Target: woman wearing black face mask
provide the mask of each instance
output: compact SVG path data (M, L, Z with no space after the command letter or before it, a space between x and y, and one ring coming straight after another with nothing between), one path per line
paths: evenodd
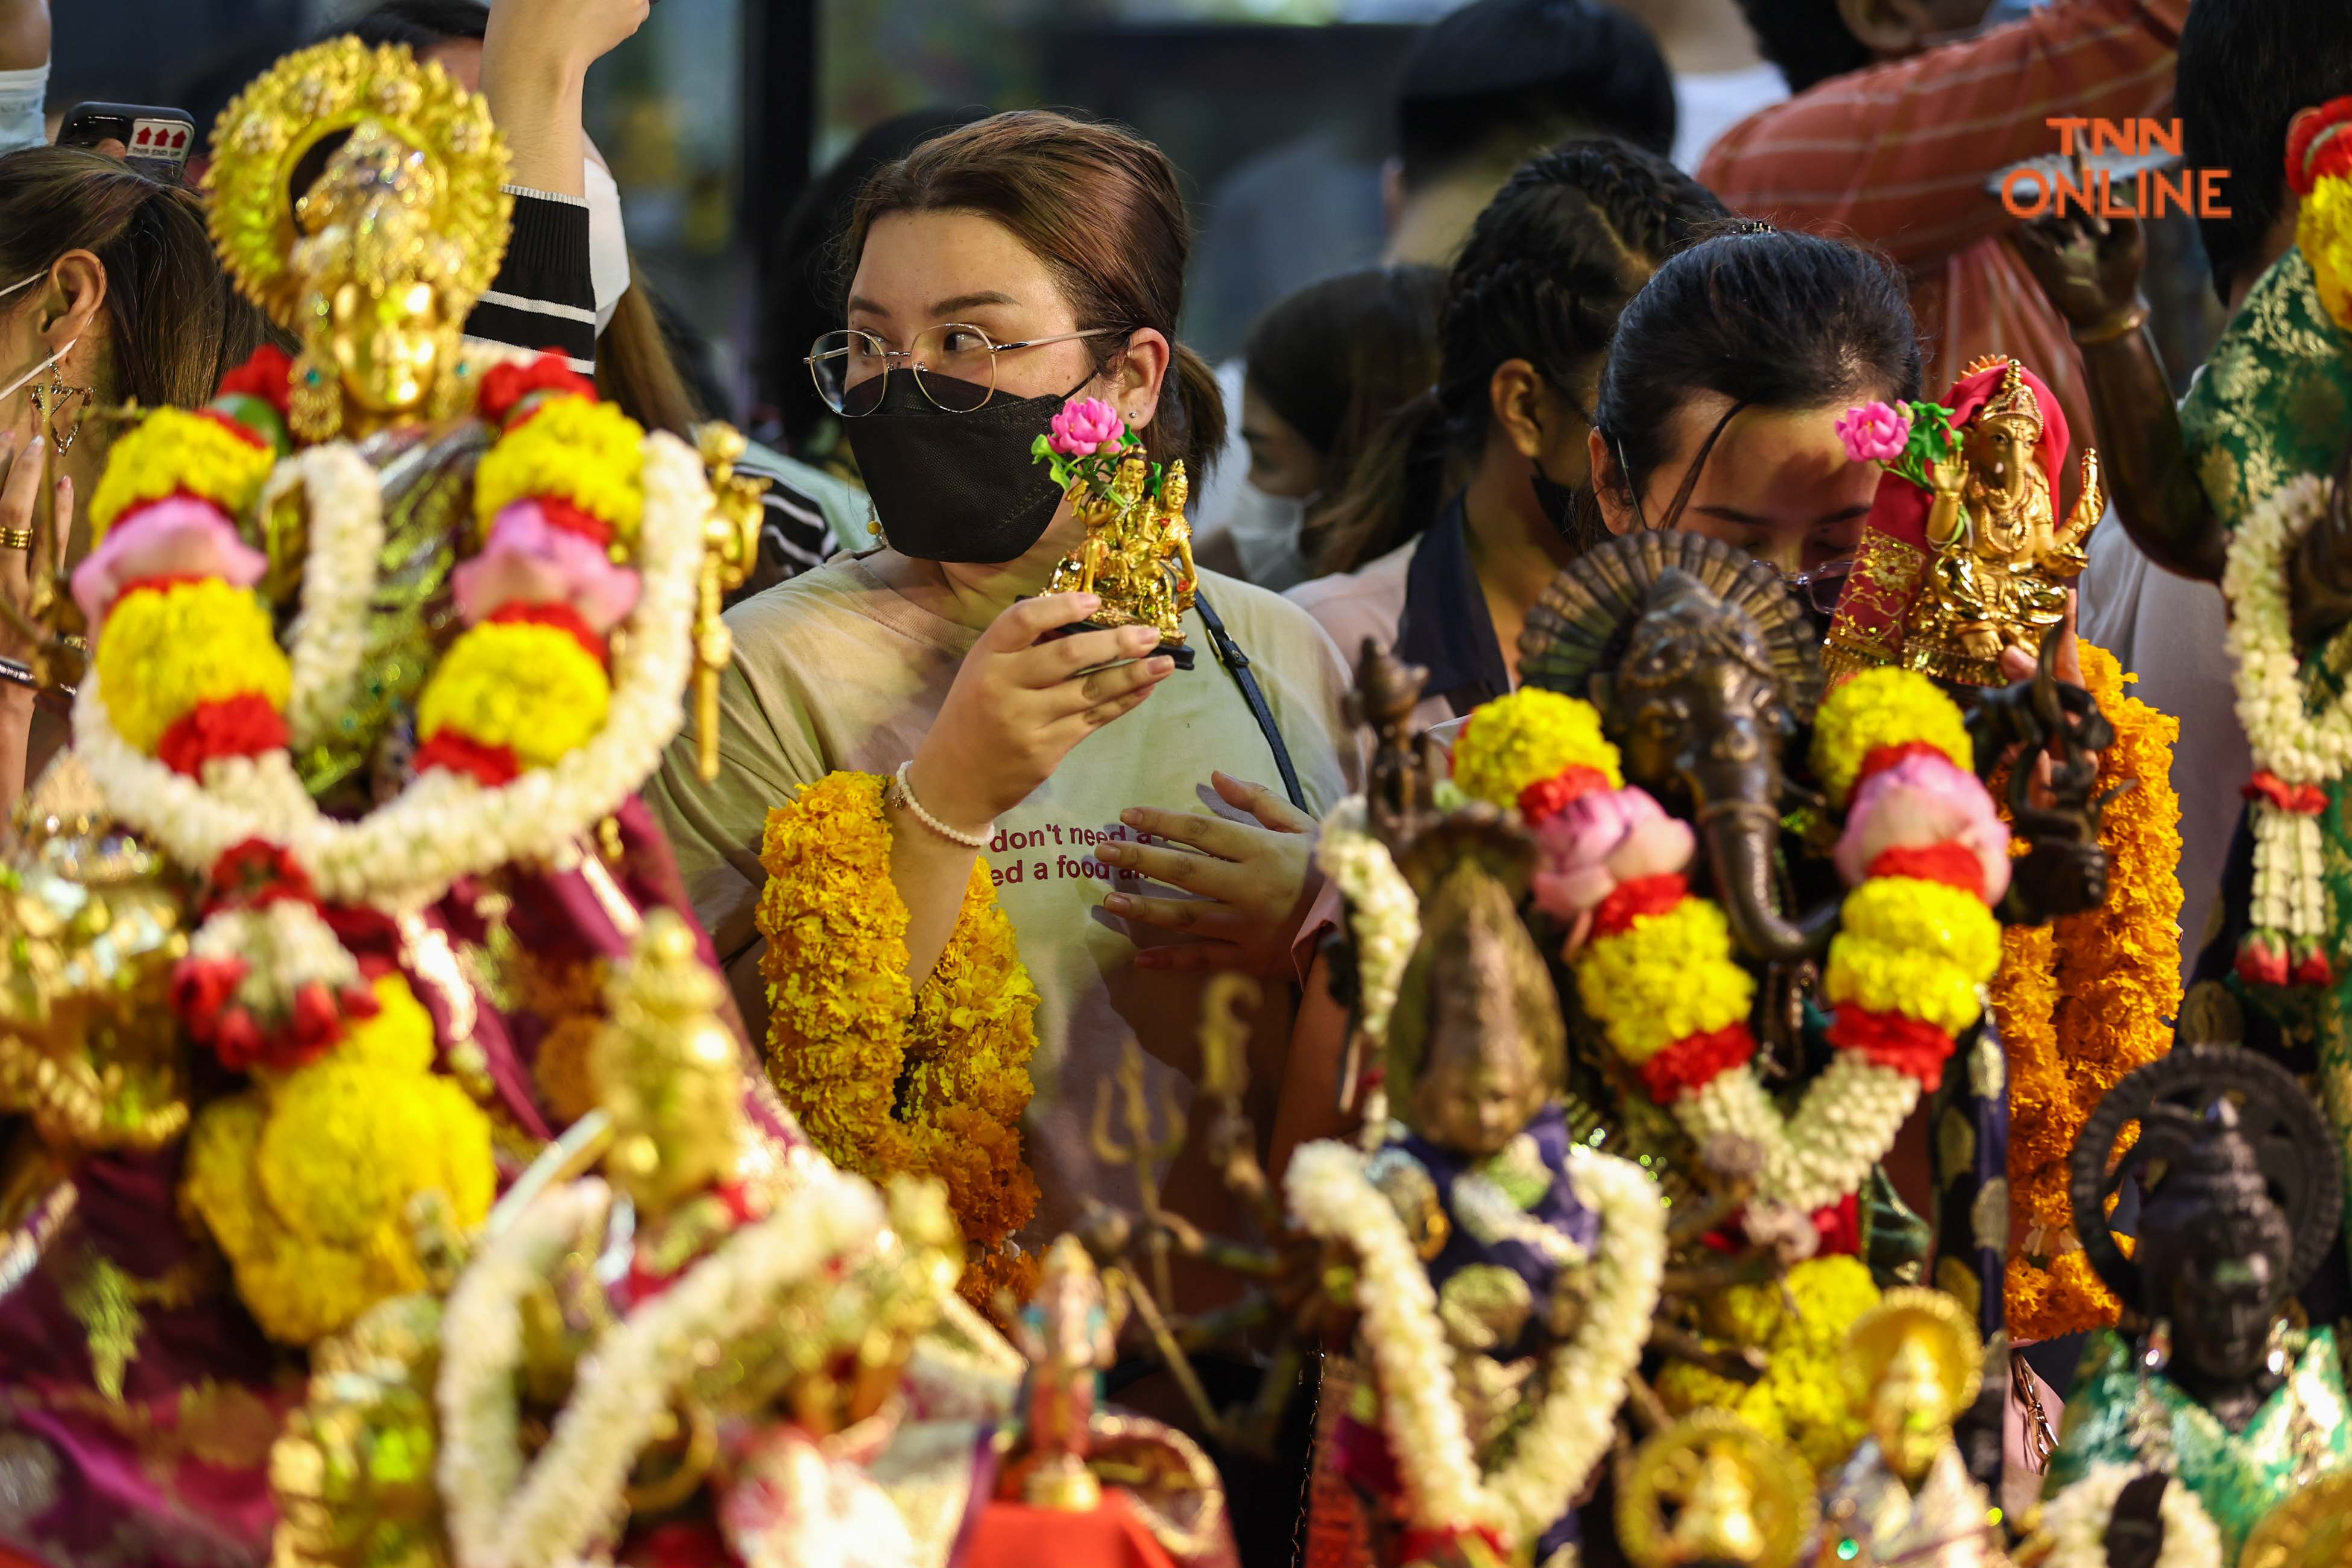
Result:
M1232 653L1201 613L1185 618L1196 667L1173 674L1148 628L1040 638L1084 620L1095 605L1078 595L1040 596L1055 564L1083 533L1030 446L1070 396L1108 399L1162 463L1216 452L1223 417L1208 368L1172 343L1187 244L1181 204L1165 158L1130 135L1045 112L1000 114L930 141L868 182L845 243L847 322L810 354L819 389L838 410L877 512L878 549L798 576L730 611L736 656L721 691L721 777L705 784L684 747L650 791L755 1032L768 1031L781 1086L808 1060L855 1042L812 1036L808 1020L762 985L761 953L782 915L754 911L772 870L759 860L767 815L828 775L867 775L889 836L887 885L869 886L874 930L903 924L906 975L921 1007L940 981L977 993L953 940L979 860L982 899L1003 911L1038 998L1025 1155L1039 1186L1033 1237L1066 1227L1087 1197L1129 1190L1091 1151L1087 1127L1097 1089L1140 1043L1154 1103L1183 1104L1202 981L1188 960L1151 964L1183 942L1140 922L1149 915L1232 945L1228 956L1286 967L1290 930L1307 902L1312 820L1346 793L1356 763L1337 746L1346 670L1312 620L1272 595L1203 571L1200 597L1248 659ZM1189 922L1135 896L1169 867L1134 844L1138 811L1202 849L1179 873L1201 894ZM1197 1147L1179 1159L1170 1201L1213 1228L1222 1217L1220 1190ZM1213 769L1247 814L1235 823L1194 816ZM1272 986L1254 1039L1286 1040L1289 988ZM1294 772L1299 806L1236 780L1277 778ZM822 1147L831 1137L827 1117L794 1104ZM848 979L795 975L793 997Z
M1420 718L1425 725L1454 717L1516 685L1517 638L1525 615L1560 566L1601 535L1588 489L1584 446L1595 383L1620 310L1656 267L1726 216L1714 197L1663 159L1607 138L1571 141L1525 163L1479 216L1450 276L1440 329L1442 368L1438 385L1398 413L1328 517L1324 572L1290 591L1351 655L1370 635L1432 673Z

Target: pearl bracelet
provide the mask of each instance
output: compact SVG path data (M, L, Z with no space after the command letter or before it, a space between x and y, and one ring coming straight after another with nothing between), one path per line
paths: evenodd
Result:
M900 764L894 776L898 802L924 827L939 836L957 844L977 851L985 850L994 836L996 825L992 822L978 833L968 833L951 827L930 813L916 799L908 779L911 758Z

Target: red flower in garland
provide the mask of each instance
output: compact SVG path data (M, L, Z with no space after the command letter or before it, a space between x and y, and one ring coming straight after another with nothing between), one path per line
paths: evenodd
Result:
M1856 1195L1848 1193L1835 1204L1815 1211L1811 1218L1819 1238L1819 1255L1828 1256L1858 1254L1861 1249L1858 1200Z
M246 963L236 958L212 959L193 956L180 960L173 970L170 996L173 1012L201 1039L209 1036L215 1021L250 970Z
M1517 801L1523 820L1530 827L1538 826L1586 793L1609 787L1608 777L1596 768L1572 765L1555 775L1525 787Z
M257 756L287 747L290 735L281 714L258 694L247 693L223 700L200 704L173 722L158 740L156 757L173 771L201 780L205 764L216 758Z
M1670 1045L1640 1065L1638 1071L1654 1103L1670 1106L1680 1095L1699 1090L1722 1073L1745 1065L1755 1054L1756 1043L1747 1023L1743 1021L1716 1030L1687 1036Z
M1975 851L1964 843L1948 841L1924 847L1897 846L1883 851L1872 860L1866 871L1871 878L1906 877L1943 883L1981 897L1984 886L1984 865Z
M593 382L571 368L562 356L550 351L522 364L503 364L493 368L483 376L477 400L478 411L492 424L503 426L520 403L536 394L577 395L594 401L597 394Z
M264 343L243 364L225 375L215 395L222 398L236 395L252 396L268 403L283 416L289 409L292 367L290 359L281 349Z
M1931 1092L1940 1086L1942 1069L1954 1049L1953 1037L1936 1025L1897 1013L1874 1011L1849 1005L1840 1006L1826 1033L1827 1041L1838 1049L1856 1051L1874 1065L1912 1076Z
M535 624L568 632L581 647L602 664L608 664L608 652L605 643L570 604L554 601L529 602L513 600L488 615L487 624Z
M1686 878L1676 873L1638 878L1619 884L1596 909L1594 918L1595 936L1617 936L1630 928L1637 918L1670 912L1688 894Z
M286 898L315 904L315 892L305 870L286 848L265 840L254 837L223 851L211 867L208 879L212 891L211 908L226 905L257 907Z
M1951 759L1943 747L1923 739L1874 748L1866 754L1856 775L1853 785L1855 789L1873 775L1913 757L1932 758L1948 763Z
M499 788L513 781L522 769L512 747L481 743L451 727L441 731L419 747L415 758L415 768L419 775L436 767L472 777L487 787Z

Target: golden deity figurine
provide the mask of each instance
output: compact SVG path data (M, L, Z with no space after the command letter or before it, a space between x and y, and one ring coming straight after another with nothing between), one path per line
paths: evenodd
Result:
M2010 647L2033 652L2045 631L2063 619L2067 586L2087 565L2086 542L2105 505L2096 454L2086 449L2082 458L2082 493L2062 524L2054 502L2055 474L2046 471L2040 449L2051 428L2045 406L2016 361L2001 361L2000 387L1963 428L1962 447L1937 467L1926 536L1936 554L1905 645L1906 665L1954 678L1983 675Z
M1884 466L1875 501L1828 636L1822 664L1833 676L1893 664L1964 685L2003 685L2000 658L2008 648L2035 652L2044 632L2063 620L2068 586L2085 566L2087 539L2102 515L2105 497L2096 453L2085 449L2081 459L2079 498L2061 521L2057 503L2070 441L2063 413L2044 382L2013 359L1995 355L1974 361L1941 403L1872 404L1850 411L1838 423L1850 457Z
M1087 1464L1100 1372L1116 1359L1116 1339L1123 1316L1124 1298L1114 1301L1090 1256L1075 1236L1063 1235L1047 1252L1035 1298L1013 1322L1013 1343L1031 1364L1022 1455L1009 1466L1000 1491L1036 1507L1062 1511L1089 1511L1100 1503L1101 1485Z
M1818 1520L1811 1472L1791 1448L1771 1441L1726 1411L1700 1410L1656 1434L1636 1452L1620 1481L1617 1504L1618 1542L1635 1568L1792 1568Z
M1099 593L1101 609L1078 629L1150 625L1160 632L1160 653L1190 670L1193 653L1185 644L1181 617L1195 603L1198 580L1188 518L1189 481L1181 460L1162 471L1144 456L1142 444L1107 404L1092 399L1066 407L1053 435L1038 437L1033 451L1039 461L1048 461L1086 534L1081 547L1056 565L1045 591ZM1081 427L1066 432L1061 425L1074 419Z
M300 340L288 422L297 438L316 443L345 432L359 438L402 420L441 419L464 410L471 395L459 351L464 322L499 269L514 199L503 189L509 158L482 99L467 92L436 66L411 67L404 51L370 48L349 37L305 52L299 69L272 71L247 89L223 117L205 183L215 245L239 289ZM296 183L325 149L323 164L299 191Z
M1847 1339L1847 1368L1853 1393L1870 1433L1835 1479L1825 1500L1814 1561L1823 1568L1869 1568L1899 1563L1909 1568L2008 1568L1985 1492L1969 1476L1952 1434L1956 1419L1975 1403L1980 1385L1982 1355L1972 1318L1955 1298L1927 1288L1888 1291L1879 1305L1856 1321Z

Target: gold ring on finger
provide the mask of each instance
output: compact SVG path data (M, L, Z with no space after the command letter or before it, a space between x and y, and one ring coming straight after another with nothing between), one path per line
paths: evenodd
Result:
M30 528L0 528L0 549L18 550L29 550L34 540L34 531Z

